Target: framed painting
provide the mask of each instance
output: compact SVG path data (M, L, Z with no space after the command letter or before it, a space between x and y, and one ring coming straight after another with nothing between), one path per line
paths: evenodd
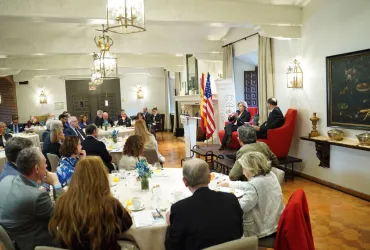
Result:
M327 79L327 126L337 126L354 129L370 130L370 49L326 57Z

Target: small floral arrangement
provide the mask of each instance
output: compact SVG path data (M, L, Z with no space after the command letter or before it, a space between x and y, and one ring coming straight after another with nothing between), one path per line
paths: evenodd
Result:
M112 135L112 139L114 143L117 143L118 131L119 130L113 130Z
M106 131L107 129L109 124L108 121L104 121L103 124L102 124L105 129Z
M151 172L148 164L146 160L145 159L141 159L136 165L136 169L139 175L139 177L149 177L151 176Z

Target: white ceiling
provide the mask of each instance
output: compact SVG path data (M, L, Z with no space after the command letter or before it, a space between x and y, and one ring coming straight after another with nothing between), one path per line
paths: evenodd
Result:
M148 67L163 67L172 71L182 71L183 65L183 58L178 55L194 54L205 60L222 60L222 45L226 43L237 39L235 33L242 37L259 32L269 37L269 32L275 36L290 37L294 38L299 37L301 22L301 7L307 4L308 0L154 0L145 0L146 32L128 35L108 34L115 40L111 51L119 57L119 67L123 68ZM105 0L1 0L0 5L0 75L15 74L15 80L30 80L36 76L58 75L58 70L63 78L66 74L83 75L90 70L92 63L91 53L97 50L94 43L93 38L101 33L97 31L105 21Z

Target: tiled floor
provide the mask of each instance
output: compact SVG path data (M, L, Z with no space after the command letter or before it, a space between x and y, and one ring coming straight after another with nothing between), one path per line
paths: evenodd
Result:
M326 187L301 178L296 178L293 182L289 181L283 184L284 201L286 203L293 192L301 187L305 191L309 205L311 220L316 250L341 250L370 249L370 202L365 201ZM184 146L184 141L173 136L169 133L164 133L164 141L159 134L158 138L159 150L166 158L165 167L180 167L180 160L185 155Z

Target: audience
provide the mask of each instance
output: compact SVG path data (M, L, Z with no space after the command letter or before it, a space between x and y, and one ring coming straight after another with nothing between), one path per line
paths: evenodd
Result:
M247 125L243 125L238 128L238 140L241 146L241 148L237 151L236 156L236 160L229 174L230 181L235 181L239 180L243 181L247 181L246 177L243 174L242 166L240 164L238 160L247 152L259 152L265 155L271 163L272 167L279 167L279 162L276 156L264 142L257 142L256 132L252 126Z
M117 242L120 234L128 230L132 225L132 220L129 214L118 200L112 196L107 172L101 159L97 157L87 157L78 162L75 168L74 176L71 181L67 192L57 200L55 207L55 212L49 223L49 229L58 241L62 242L62 247L70 249L85 249L98 250L102 249L117 250L121 249Z
M32 126L38 126L41 124L36 120L38 119L34 116L31 116L29 121L27 123L28 128L30 128Z
M154 136L150 133L149 133L144 120L137 120L135 124L135 135L138 135L142 137L144 142L144 149L155 149L157 152L158 157L160 162L163 163L165 162L165 157L164 157L159 153L158 149L158 145L156 140Z
M121 115L118 121L117 126L123 126L123 125L127 127L131 127L131 120L127 115L125 111L121 111Z
M119 167L120 169L131 170L135 170L136 166L136 164L142 159L146 159L143 155L144 151L144 144L143 139L141 136L137 135L131 135L127 140L124 146L123 155L119 163Z
M54 120L54 119L51 118L47 120L45 126L46 126L46 130L43 132L42 137L42 142L44 142L46 138L50 133L51 125Z
M11 137L12 139L12 135L7 133L6 132L6 124L4 122L0 122L0 148L5 148L7 142Z
M81 130L82 129L87 128L85 127L91 123L89 122L86 114L82 114L82 116L81 114L79 118L79 122L78 124Z
M68 121L70 125L67 129L64 130L64 133L66 137L71 136L78 136L81 142L85 140L86 136L84 132L80 129L78 125L78 121L76 117L74 116L72 116L68 118Z
M183 169L183 181L185 185L194 195L174 203L171 207L169 225L167 231L165 243L166 250L178 250L182 249L189 250L196 250L205 248L241 238L243 234L243 212L235 195L228 193L212 191L208 187L210 180L209 164L204 161L197 158L185 161Z
M85 158L86 154L86 152L82 149L79 138L76 136L67 136L69 137L65 137L63 144L61 145L60 152L61 157L62 157L57 168L57 175L60 182L63 187L69 184L74 172L74 168L77 162L80 158Z
M109 118L109 114L106 112L104 112L103 115L103 120L102 124L108 123L111 127L114 127L114 123L112 119Z
M50 139L51 143L48 148L46 152L46 154L48 153L56 155L59 157L60 157L60 148L62 143L65 138L65 136L61 127L54 127L50 134Z
M60 114L62 115L59 115L59 120L62 122L64 130L68 128L69 127L68 124L68 116L64 114Z
M97 115L94 121L94 123L96 126L101 128L103 123L103 112L102 110L98 110L97 113Z
M283 115L282 112L278 106L277 108L277 100L274 98L269 98L267 101L267 108L272 111L269 113L268 120L265 122L260 126L253 126L254 128L257 132L257 138L262 139L267 139L267 130L269 129L273 129L278 128L284 125L285 120Z
M243 196L239 201L240 205L244 213L244 236L247 237L256 235L259 238L263 238L275 233L276 233L280 216L284 208L283 197L281 188L277 178L273 172L271 172L271 163L261 152L249 152L245 154L238 160L242 167L244 176L248 179L248 182L224 182L220 183L221 186L241 189L245 192Z
M48 172L46 169L46 160L42 153L35 147L30 147L22 150L18 156L16 165L19 172L18 176L8 176L0 182L0 224L5 229L8 234L16 243L19 250L34 250L36 246L54 246L55 242L48 230L48 223L54 210L54 203L51 199L49 193L39 189L39 183L44 182L54 186L54 197L59 196L63 191L55 173Z
M7 176L12 175L12 176L17 175L19 174L18 169L16 165L17 158L19 153L22 149L28 148L33 146L33 144L31 140L25 138L19 137L12 137L14 138L10 138L7 142L7 145L5 149L5 154L8 161L5 164L3 169L0 175L0 181Z
M246 102L241 100L238 104L239 112L236 112L232 115L236 118L230 122L226 125L224 129L225 131L221 146L219 150L223 150L226 149L226 146L231 143L232 139L232 133L233 131L237 131L237 128L243 125L250 120L250 114L248 111L248 106Z
M19 124L19 119L17 115L13 115L12 118L12 123L6 127L8 127L9 130L10 128L11 133L15 134L18 133L24 132L24 126Z
M107 152L106 146L103 142L98 140L97 138L98 134L98 129L96 125L92 124L91 124L86 127L86 134L87 136L85 140L81 143L82 147L86 152L86 155L90 156L90 155L102 157L101 158L103 161L109 172L110 172L115 169L112 163L112 158L108 151Z

